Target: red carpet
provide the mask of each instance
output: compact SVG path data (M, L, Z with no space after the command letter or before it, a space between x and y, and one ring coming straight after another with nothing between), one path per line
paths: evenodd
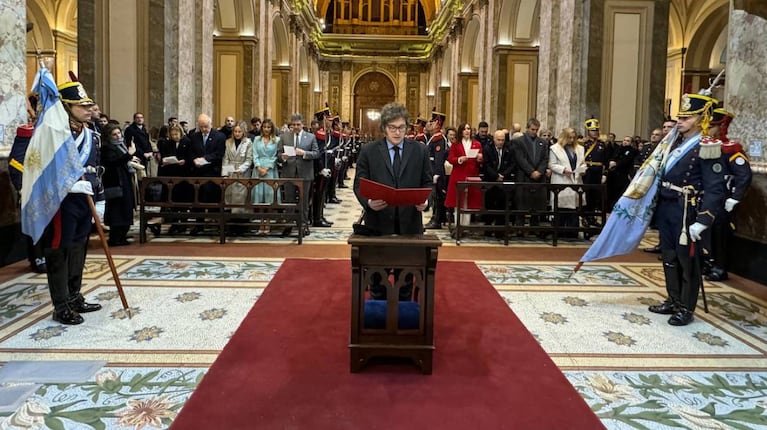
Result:
M439 262L436 279L434 368L432 375L421 375L414 364L371 364L356 375L349 372L349 326L351 271L349 261L288 259L282 266L173 423L172 429L504 429L588 429L605 428L473 263Z

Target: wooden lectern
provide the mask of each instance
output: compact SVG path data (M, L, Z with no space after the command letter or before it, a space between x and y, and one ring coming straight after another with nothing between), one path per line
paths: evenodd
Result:
M347 242L351 245L352 275L352 294L350 348L350 372L358 372L371 357L401 357L413 359L424 374L432 374L433 337L434 281L438 252L441 242L435 235L373 236L352 235Z

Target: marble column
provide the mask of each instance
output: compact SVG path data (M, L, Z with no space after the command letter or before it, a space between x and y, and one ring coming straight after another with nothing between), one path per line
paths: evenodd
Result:
M735 113L735 118L729 129L729 137L741 141L747 149L753 141L762 141L764 151L767 147L767 124L764 117L767 107L767 48L764 42L767 37L767 8L757 6L757 2L741 1L732 1L730 14L727 52L725 108ZM736 256L732 262L737 266L742 266L745 276L749 276L748 270L765 273L763 269L767 263L767 224L763 215L767 209L767 162L752 161L753 181L742 202L735 211L736 239L737 251L730 254ZM758 280L766 283L767 276L762 275Z
M0 5L0 58L0 62L3 66L0 75L0 158L6 158L15 135L16 127L27 122L26 103L27 89L26 78L26 61L25 57L26 43L26 9L24 0L4 0Z
M18 221L18 212L16 208L15 196L8 172L8 156L18 126L27 122L26 101L27 92L25 51L26 47L26 15L25 0L6 0L0 3L0 64L4 64L0 77L0 230L5 238L16 232L14 226ZM11 253L11 249L3 245L0 249L0 263L7 264L7 254ZM12 237L11 243L19 241L18 237Z
M194 11L203 11L206 13L199 13L195 15L192 21L195 29L194 51L195 55L194 60L195 67L194 69L195 89L194 93L195 99L195 106L198 111L212 115L213 111L213 42L215 25L213 20L214 18L214 0L195 0L195 6Z
M586 6L581 7L578 0L541 0L540 8L541 18L538 85L539 102L537 109L537 116L543 126L553 130L560 130L565 127L580 125L585 114L589 108L586 103L586 83L584 77L588 70L589 64L585 48L588 22L583 13Z

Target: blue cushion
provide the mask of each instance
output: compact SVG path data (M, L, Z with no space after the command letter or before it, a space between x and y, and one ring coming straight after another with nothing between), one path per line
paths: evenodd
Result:
M387 300L366 300L364 303L364 328L369 329L386 329L386 318ZM408 330L419 329L420 313L420 307L419 303L411 301L400 301L398 304L398 325L400 330Z

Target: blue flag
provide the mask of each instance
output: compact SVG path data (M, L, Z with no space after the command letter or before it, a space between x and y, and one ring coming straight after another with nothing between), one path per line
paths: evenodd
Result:
M36 244L41 237L46 227L54 217L64 199L74 184L85 172L81 156L73 137L69 124L69 117L60 99L57 87L49 70L42 65L35 79L32 91L38 94L41 108L33 135L30 141L24 161L24 169L21 196L21 210L22 232L30 236Z
M576 271L582 263L630 253L636 249L644 235L649 225L655 210L657 193L659 189L660 178L666 168L666 163L669 159L669 151L672 144L678 138L678 129L675 127L665 136L645 162L632 180L627 189L614 206L612 212L599 235L591 246L581 258Z

